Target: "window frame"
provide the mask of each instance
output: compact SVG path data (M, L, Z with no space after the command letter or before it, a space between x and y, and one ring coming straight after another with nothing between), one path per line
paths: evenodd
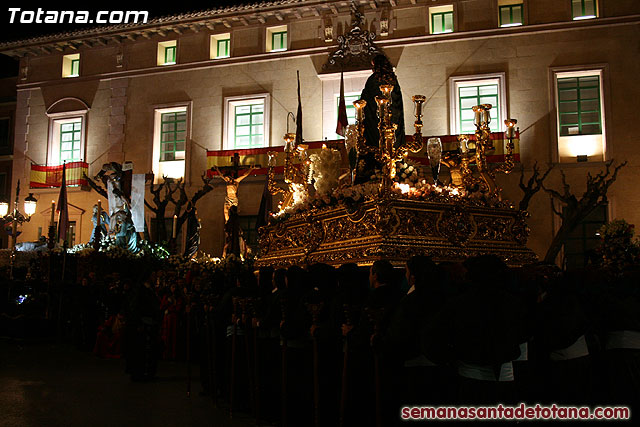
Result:
M218 34L214 34L210 36L210 59L223 59L231 57L231 48L232 50L231 41L231 33L222 33ZM227 53L226 56L222 55L223 56L219 55L220 50L219 48L221 42L226 42Z
M271 32L271 42L272 49L271 47L271 52L275 52L286 51L287 49L287 43L288 39L287 32L286 30L284 31ZM280 44L278 45L282 46L277 48L275 47L276 37L276 36L280 36Z
M463 87L470 87L479 86L483 84L498 84L498 92L497 96L498 100L498 116L496 117L495 110L496 106L492 104L491 125L496 124L498 130L491 130L500 132L504 130L502 124L505 118L508 118L506 75L504 72L492 73L463 76L449 77L450 131L453 135L465 134L462 131L459 89Z
M184 110L169 112L160 112L160 162L183 160L186 153L186 135L187 113L186 109ZM174 138L170 141L165 141L163 137L166 134L173 134ZM173 125L173 129L165 132L164 127L167 123ZM163 159L164 155L168 153L172 153L174 158L172 159ZM165 144L173 144L173 150L168 150L164 149ZM184 139L179 140L177 135L180 131L184 133ZM165 120L165 116L168 116L173 114L173 120ZM178 150L178 144L183 143L183 150ZM184 123L184 129L178 129L180 123ZM179 114L184 114L184 119L178 119ZM182 153L182 158L177 158L177 153Z
M549 98L552 123L556 140L552 154L554 162L569 164L575 163L577 156L587 155L586 165L595 162L603 162L610 158L609 154L607 125L610 121L610 91L608 85L608 64L591 64L589 65L562 67L549 67ZM599 75L601 134L576 135L560 136L560 124L557 82L558 78L588 75Z
M224 104L223 149L228 150L263 148L271 146L270 127L270 94L265 93L251 95L224 97ZM238 147L235 146L236 115L235 108L244 105L256 105L260 103L263 105L263 130L262 137L263 141L260 146Z
M267 53L272 52L283 52L289 50L289 36L288 38L289 29L287 25L280 25L278 26L270 27L266 28L265 37L265 50ZM284 38L283 42L284 46L283 48L274 49L274 39L275 35L282 35L284 32Z
M572 20L578 20L593 19L597 18L599 13L598 8L598 0L570 0L571 2L571 12ZM593 7L593 11L594 13L590 15L586 14L586 6L587 2L591 2ZM575 7L575 3L578 1L580 2L581 10L581 14L576 14Z
M164 48L164 65L172 65L176 64L176 60L177 46L167 46L165 47ZM172 60L168 60L169 52L171 52L173 57Z
M451 11L436 12L430 13L431 29L431 34L446 34L455 32L454 13L452 9ZM436 16L442 16L442 31L436 31L435 24L434 20ZM451 16L451 30L446 30L445 18L447 14Z
M580 75L572 77L558 77L556 74L556 89L558 109L558 116L559 136L594 135L601 135L603 131L603 127L601 89L601 77L598 73L593 75ZM597 110L582 110L582 101L593 101L597 100ZM596 89L597 93L597 98L581 98L581 91L587 89ZM561 92L571 91L576 90L576 100L565 100L561 99ZM572 102L576 103L576 111L565 112L561 111L560 105ZM598 122L583 122L583 114L598 113ZM563 124L562 116L572 114L577 115L577 123ZM565 81L571 79L576 79L576 85L568 88L560 88L561 80ZM600 132L595 132L583 133L583 126L588 125L596 125L597 124ZM595 78L597 79L596 85L582 86L581 79ZM568 127L573 125L578 127L578 133L563 133L563 127Z
M75 78L80 76L80 54L78 53L73 54L63 55L62 70L62 78ZM77 64L77 68L76 73L73 72L74 64Z
M216 57L217 59L230 57L230 39L218 39L217 42ZM221 47L221 43L225 44L224 45L224 54L220 54Z
M177 64L177 56L178 52L177 45L177 40L168 40L164 41L158 42L157 47L157 66L169 66ZM167 55L169 51L173 51L173 62L167 62Z
M62 132L61 129L62 125L79 121L81 122L79 147L80 155L79 159L73 158L65 162L75 162L77 161L86 162L86 146L87 118L86 112L80 111L75 112L49 114L49 129L48 136L46 165L49 166L63 165L61 143Z
M152 122L153 130L152 134L151 169L154 174L154 183L161 183L164 175L170 178L183 178L186 183L188 179L190 151L192 101L169 104L157 105L152 106L152 110L153 118ZM186 119L184 149L184 158L180 158L171 160L160 161L162 142L162 115L168 113L174 113L176 112L186 112Z
M524 3L513 3L511 4L506 4L498 5L498 9L499 27L502 28L507 28L516 26L520 26L524 25ZM510 22L506 24L502 22L502 10L507 8L509 9ZM514 23L513 20L513 10L516 6L520 8L520 22Z

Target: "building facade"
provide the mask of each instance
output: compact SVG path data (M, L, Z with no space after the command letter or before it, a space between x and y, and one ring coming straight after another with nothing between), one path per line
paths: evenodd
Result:
M297 71L300 79L304 136L307 141L334 140L341 75L323 68L341 38L352 29L352 7L364 14L364 29L376 35L374 44L392 60L402 89L407 133L413 133L412 94L426 95L423 136L469 133L470 106L480 103L493 103L493 124L499 132L504 118L517 118L520 129L520 158L527 174L535 162L556 164L578 196L584 191L587 173L597 174L608 160L629 161L609 193L609 204L600 217L577 234L573 253L592 244L598 222L619 217L640 225L640 197L631 190L640 177L640 154L635 150L640 138L630 126L638 116L635 100L639 98L637 47L640 40L640 3L633 0L370 0L342 1L285 0L174 16L141 24L109 27L1 44L0 53L20 58L15 119L12 133L14 148L12 181L29 182L32 164L51 165L79 161L88 163L88 176L94 176L107 161L133 161L134 173L153 173L156 183L165 176L185 179L189 193L197 191L207 167L206 150L234 150L283 145L283 134L296 127L288 117L297 110ZM197 203L202 222L202 250L216 255L222 252L224 187L220 181L215 189ZM530 204L530 247L542 257L559 223L547 195L541 191ZM68 192L74 244L88 242L91 229L91 207L100 196L73 186ZM46 231L50 215L50 200L57 200L57 188L32 189L40 203L32 221L24 225L20 239L33 240ZM248 230L257 213L265 178L249 177L240 184L240 214ZM370 70L344 70L346 104L359 96ZM519 172L500 179L505 197L516 203L523 197L518 187ZM544 184L557 188L562 187L558 170Z

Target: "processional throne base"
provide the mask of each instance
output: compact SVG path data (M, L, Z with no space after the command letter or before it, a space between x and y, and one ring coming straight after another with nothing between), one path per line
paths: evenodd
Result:
M375 260L386 259L397 265L403 265L413 255L429 255L435 262L450 261L462 261L468 257L487 254L495 254L511 266L519 266L537 261L536 254L525 246L529 231L525 221L526 214L503 203L488 206L483 202L470 199L457 200L429 201L379 197L354 206L341 205L320 210L311 209L260 229L260 244L261 254L255 263L259 267L266 266L283 267L321 262L336 266L346 263L356 263L360 265L371 265Z

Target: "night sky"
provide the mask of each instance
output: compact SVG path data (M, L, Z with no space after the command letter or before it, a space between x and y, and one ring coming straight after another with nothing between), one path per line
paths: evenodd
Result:
M19 23L20 12L16 12L14 23L11 23L11 13L8 8L19 8L23 11L28 10L37 11L39 7L44 11L61 10L77 12L87 10L91 17L95 17L96 12L103 10L108 11L149 11L149 20L165 16L217 8L231 5L256 3L260 0L217 0L207 1L199 0L186 3L176 2L164 2L160 1L152 3L135 0L128 1L118 0L103 2L80 2L76 1L52 2L21 0L8 0L0 10L0 43L17 40L27 39L40 36L75 31L95 27L97 24L55 24ZM0 78L10 76L17 75L18 71L17 62L4 55L0 55Z

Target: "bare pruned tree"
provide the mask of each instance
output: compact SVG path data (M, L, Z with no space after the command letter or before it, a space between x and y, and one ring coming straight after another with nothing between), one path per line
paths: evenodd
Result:
M586 217L598 207L607 203L607 194L609 187L616 181L619 170L628 163L625 161L612 168L614 161L613 159L605 163L605 170L593 176L588 172L587 177L586 189L580 199L573 194L563 171L560 170L562 177L562 192L547 188L541 182L542 188L551 196L553 212L563 220L561 226L556 233L545 256L544 262L554 263L557 256L569 235ZM555 208L553 201L559 201L564 209L560 210Z
M175 179L164 177L161 183L157 184L151 183L149 191L153 197L149 200L145 196L145 206L151 211L156 222L156 231L154 236L150 236L146 233L145 238L157 242L168 241L170 236L168 232L165 220L167 209L170 203L174 205L174 214L178 216L177 225L177 230L178 234L187 217L186 209L190 202L194 207L199 200L213 189L212 179L203 174L201 177L203 185L191 196L187 195L186 184L182 178ZM99 194L106 198L109 197L106 188L88 176L84 175L90 187ZM173 197L177 194L177 198Z
M539 192L539 190L543 188L543 183L554 167L553 163L548 165L546 170L542 175L540 172L537 161L533 164L533 171L526 184L524 183L525 173L523 164L521 164L520 171L521 173L519 182L519 186L524 194L518 206L521 211L527 210L530 202L534 195Z

